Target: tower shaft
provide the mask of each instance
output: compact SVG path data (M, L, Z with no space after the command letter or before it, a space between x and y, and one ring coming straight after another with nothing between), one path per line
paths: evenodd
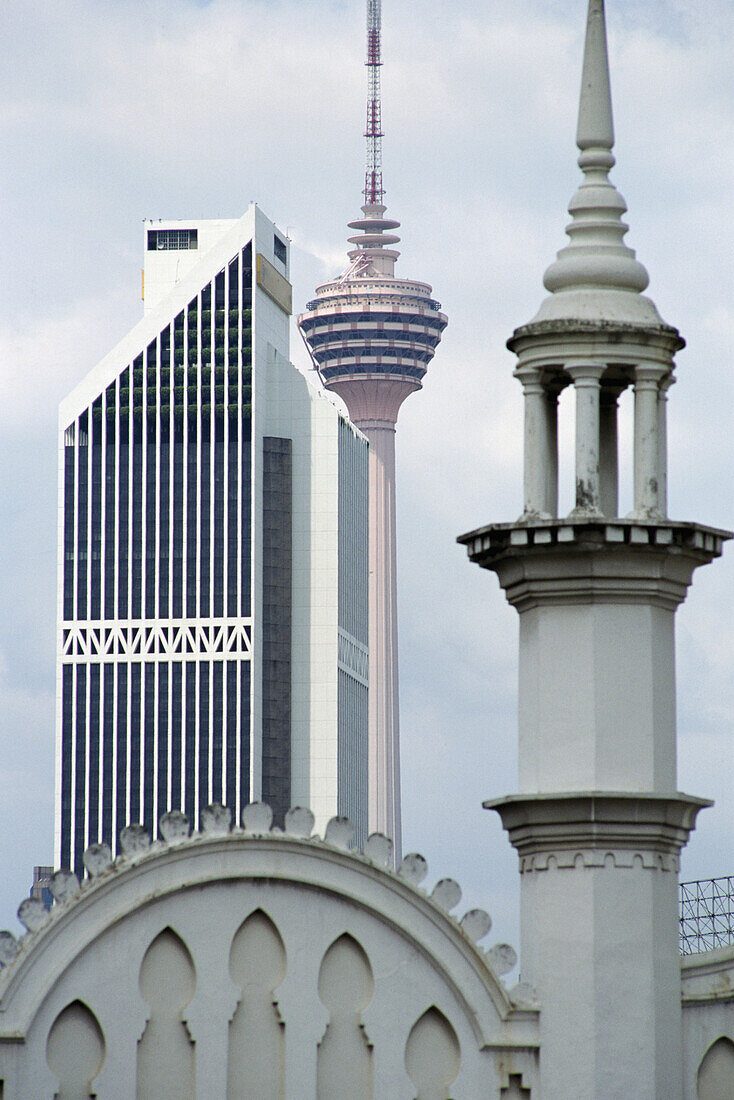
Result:
M370 610L369 637L371 680L368 709L369 717L369 821L374 829L392 838L397 851L401 850L401 809L400 786L398 653L395 459L395 426L387 421L382 423L362 422L361 429L369 439L369 475L370 493L369 516L369 600Z

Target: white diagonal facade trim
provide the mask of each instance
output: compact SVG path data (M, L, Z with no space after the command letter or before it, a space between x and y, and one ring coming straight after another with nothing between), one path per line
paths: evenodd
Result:
M351 635L341 628L338 628L338 667L367 688L368 685L369 655L368 648Z
M217 659L230 658L250 659L252 618L232 617L227 618L193 619L107 620L77 621L64 624L62 635L62 663L77 663L102 662L118 658L157 660L210 658Z

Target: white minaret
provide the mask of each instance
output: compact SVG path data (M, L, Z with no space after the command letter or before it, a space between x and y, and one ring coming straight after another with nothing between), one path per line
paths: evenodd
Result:
M510 338L525 401L525 496L523 514L516 523L488 526L462 537L472 561L494 571L520 618L519 721L519 795L485 804L498 812L520 857L522 974L536 988L541 1007L541 1084L544 1098L681 1098L681 1019L677 897L678 859L700 808L710 803L677 792L674 645L674 618L696 567L717 556L728 533L666 519L666 393L673 379L674 355L685 343L645 296L648 274L625 243L624 201L608 178L614 141L603 0L590 0L577 139L584 179L570 206L569 243L544 275L548 296L534 319ZM557 399L567 385L574 388L576 505L567 518L558 518ZM618 515L617 399L629 387L634 400L634 507L624 519Z

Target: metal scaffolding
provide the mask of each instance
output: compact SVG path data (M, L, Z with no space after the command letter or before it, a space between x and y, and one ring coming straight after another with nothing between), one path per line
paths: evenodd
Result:
M734 945L734 876L682 883L679 885L680 917L680 948L683 955L692 954Z

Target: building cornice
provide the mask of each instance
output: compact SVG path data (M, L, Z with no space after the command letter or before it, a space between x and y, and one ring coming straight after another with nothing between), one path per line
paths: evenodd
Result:
M608 791L581 791L535 794L521 794L484 802L484 808L495 810L499 815L512 843L521 859L570 852L583 854L583 850L655 853L664 856L677 856L694 828L698 811L713 805L711 801L679 793L657 794Z
M460 536L457 541L466 546L470 561L496 573L509 602L521 612L541 602L652 602L673 610L684 598L694 570L719 556L731 532L687 522L653 521L577 517L572 519L524 520L513 523L489 525Z

